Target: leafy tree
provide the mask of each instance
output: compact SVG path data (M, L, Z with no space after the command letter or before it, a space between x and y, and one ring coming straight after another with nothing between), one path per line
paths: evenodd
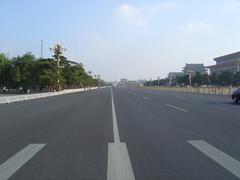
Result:
M234 86L239 86L240 84L240 71L236 73L235 73L233 78L234 78L233 82Z
M226 71L222 72L219 76L219 85L224 86L228 86L233 84L233 80L234 74L232 72L228 71Z

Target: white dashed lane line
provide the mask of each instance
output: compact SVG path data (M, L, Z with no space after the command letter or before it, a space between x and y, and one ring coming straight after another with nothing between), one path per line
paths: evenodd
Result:
M180 107L174 106L175 105L166 104L166 106L173 108L180 111L187 112L189 111Z
M142 96L142 98L146 100L150 100L150 98L145 96Z
M6 180L10 177L17 171L26 163L36 154L47 144L30 144L27 146L19 152L9 159L2 164L0 166L0 180Z
M214 147L206 142L202 140L190 140L192 141L188 141L188 142L204 154L217 163L227 170L229 171L237 177L240 178L240 161L237 160L233 158L225 153Z

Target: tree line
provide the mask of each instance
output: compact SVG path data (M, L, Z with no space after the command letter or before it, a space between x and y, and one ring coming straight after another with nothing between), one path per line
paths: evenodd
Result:
M50 91L57 90L60 86L60 89L69 88L80 88L92 86L98 86L98 84L103 85L103 81L98 82L98 78L91 75L91 72L86 72L82 65L68 60L68 59L61 55L60 67L62 67L58 69L57 63L53 58L49 58L45 59L37 58L28 51L26 54L9 59L4 54L0 54L0 88L4 87L8 89L17 89L22 88L25 92L28 88L37 91Z
M204 73L206 74L197 73L194 75L192 75L192 81L191 81L193 86L211 85L214 86L235 86L235 87L240 85L240 72L234 73L233 73L229 71L225 71L220 74L212 73L211 75ZM189 85L190 83L189 79L189 75L181 75L183 76L178 76L174 78L171 80L171 84L172 86L185 85ZM150 81L145 82L145 86L157 86L158 84L162 86L169 85L170 83L170 79L168 78L163 79Z

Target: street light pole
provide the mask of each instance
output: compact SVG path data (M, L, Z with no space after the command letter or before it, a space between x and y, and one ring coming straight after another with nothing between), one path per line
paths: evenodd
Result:
M50 47L50 51L53 51L56 59L57 61L58 73L58 77L57 81L58 85L58 90L60 90L60 57L62 53L63 55L63 52L67 50L64 46L59 44L58 42L57 44L52 47Z
M100 86L100 75L98 73L98 89Z
M188 70L189 78L189 84L191 87L192 83L192 72L194 72L190 69Z
M158 75L157 79L158 77L158 87L160 84L160 77Z

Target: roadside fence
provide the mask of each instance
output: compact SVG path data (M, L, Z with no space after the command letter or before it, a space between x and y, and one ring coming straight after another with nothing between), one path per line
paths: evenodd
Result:
M68 89L61 91L55 92L39 93L31 94L13 95L4 95L0 96L0 104L16 102L24 101L34 99L36 99L48 97L61 95L65 94L74 93L85 91L97 89L97 87L92 87L88 88L72 89Z
M182 87L168 86L145 86L145 88L160 90L167 91L181 92L194 93L210 94L227 95L231 95L233 91L237 89L237 87L196 87L186 86Z

